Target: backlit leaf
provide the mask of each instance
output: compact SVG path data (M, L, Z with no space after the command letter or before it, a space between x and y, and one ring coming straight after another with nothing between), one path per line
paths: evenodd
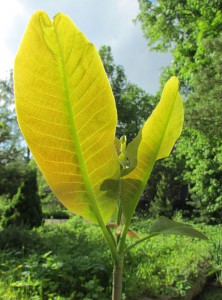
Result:
M166 83L159 103L148 120L147 120L137 136L127 147L127 154L130 164L130 168L123 171L121 182L121 202L124 216L127 222L130 220L149 177L155 162L157 160L161 158L167 157L170 153L176 140L179 136L182 130L183 118L183 106L181 97L178 91L179 85L179 80L175 77L173 77Z
M58 198L67 208L89 220L95 222L101 217L105 223L110 219L117 205L117 196L119 173L118 157L114 147L115 132L117 120L115 103L111 88L99 56L95 48L78 29L68 17L60 12L52 21L43 11L38 11L32 16L19 49L15 62L14 73L16 108L20 127L31 151L37 163L51 188ZM99 189L104 180L109 180L109 192Z

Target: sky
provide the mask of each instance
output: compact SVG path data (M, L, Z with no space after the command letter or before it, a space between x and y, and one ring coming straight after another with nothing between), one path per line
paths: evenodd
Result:
M158 89L161 69L170 63L172 58L170 54L162 54L149 51L147 44L142 32L140 25L133 22L139 12L139 8L137 0L53 0L7 0L1 1L0 8L0 79L4 79L9 75L9 70L13 68L14 59L18 50L19 45L26 27L32 14L39 9L43 10L52 18L57 12L62 12L68 15L77 26L98 49L103 45L107 45L111 46L115 63L123 66L126 74L129 81L136 84L150 94L154 94Z

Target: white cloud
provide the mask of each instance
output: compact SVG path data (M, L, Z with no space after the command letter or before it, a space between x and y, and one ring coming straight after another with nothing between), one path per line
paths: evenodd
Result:
M18 0L10 0L8 1L2 1L0 5L0 78L4 79L8 73L8 71L12 68L13 64L14 57L14 53L13 49L9 46L8 41L10 37L10 35L14 29L14 26L16 18L26 15L26 13L25 9Z
M7 37L8 33L12 27L13 26L13 22L16 15L23 12L23 9L21 5L17 0L10 0L12 1L7 1L1 2L0 7L1 8L0 13L0 38L4 38Z
M139 8L138 1L136 0L131 1L129 6L129 0L120 0L122 1L117 1L117 6L119 11L121 12L122 16L127 16L129 23L127 24L132 24L131 20L135 18L139 12Z
M123 66L129 80L151 93L154 93L158 88L159 75L161 66L165 66L170 60L170 56L154 53L150 53L140 27L140 24L135 25L131 20L135 19L139 11L138 0L108 0L104 1L100 0L59 0L37 0L5 0L0 6L0 77L5 79L5 71L12 68L15 55L29 19L33 12L40 9L45 10L51 18L58 12L61 11L69 15L79 28L98 49L102 45L111 45L115 63Z

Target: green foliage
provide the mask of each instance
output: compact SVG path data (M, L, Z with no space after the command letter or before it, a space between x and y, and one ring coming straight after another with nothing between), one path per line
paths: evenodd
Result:
M153 2L148 0L139 0L140 12L136 20L141 22L143 32L148 41L148 45L152 46L152 50L163 51L171 50L174 57L174 61L168 70L168 74L175 74L180 75L181 82L190 83L191 77L197 67L206 63L207 63L207 56L204 48L202 42L205 39L211 39L218 36L222 29L222 25L221 0L214 1L202 0L189 0L185 1L181 0L177 1L170 0Z
M217 227L216 226L216 231L214 227L212 231L213 232L212 236L210 252L211 258L212 258L211 269L210 275L214 274L218 286L222 286L222 238L221 240L222 234L222 227L221 225ZM212 227L209 226L208 229L209 233Z
M139 209L144 215L148 214L149 217L157 217L162 215L168 217L173 217L176 212L182 210L187 209L185 201L187 196L187 184L183 180L182 176L185 169L185 165L186 163L185 158L177 159L178 148L178 144L183 138L183 133L171 155L171 156L163 161L158 161L155 166L150 178L149 183L146 188L142 199L140 204Z
M1 218L3 213L5 209L10 203L11 199L10 201L10 196L6 194L2 195L0 197L0 218Z
M216 279L219 284L222 284L222 239L218 239L220 240L215 240L213 243L212 251L211 254L213 258L214 266L213 264L214 270L214 274L215 272Z
M13 85L12 74L11 74L9 79L3 80L0 81L0 144L0 195L7 194L11 197L15 194L19 186L21 179L24 174L23 170L24 168L24 154L25 150L24 147L24 143L17 123L14 105Z
M152 224L149 231L150 235L154 236L162 234L167 235L171 234L178 235L182 235L187 236L194 237L207 240L207 237L201 233L197 231L191 226L187 224L183 224L183 223L172 220L169 219L163 216L161 216Z
M17 228L5 229L0 233L0 248L4 249L0 255L3 268L5 280L0 285L0 291L4 288L5 294L11 292L12 295L26 299L33 297L37 299L61 299L83 299L87 300L100 299L104 300L109 298L110 290L109 272L111 271L111 264L108 251L104 251L105 245L104 241L98 237L99 228L88 224L76 217L66 224L54 227L46 226L30 231L22 229L18 232ZM6 247L5 243L7 234L9 237L9 242ZM18 240L17 236L19 236L20 242ZM4 276L1 272L0 276Z
M159 163L151 176L151 183L147 188L145 196L150 198L144 198L144 204L146 202L151 216L160 216L158 215L172 216L177 210L181 210L184 216L200 222L221 224L222 208L222 185L221 187L222 173L221 165L222 159L222 149L219 142L212 144L212 140L210 140L202 133L196 130L187 128L183 133L179 139L172 155ZM151 202L149 199L153 199Z
M211 143L215 144L215 140L217 139L221 140L222 136L221 118L222 112L222 108L220 99L222 92L222 78L221 74L222 62L222 36L221 34L216 38L203 41L203 48L207 59L207 63L199 65L191 79L192 93L188 97L186 105L186 118L187 126L194 128L201 132L210 139Z
M133 139L139 131L139 130L147 118L153 110L157 101L157 97L152 96L148 94L143 90L136 85L128 81L123 67L115 64L111 51L111 47L107 46L102 46L99 51L100 56L103 62L104 67L110 82L115 99L118 113L118 120L117 131L116 133L119 138L125 134L130 142Z
M163 216L172 217L173 212L172 201L168 197L168 192L170 189L169 185L171 177L170 179L169 177L167 181L164 174L163 174L158 182L156 189L156 193L153 199L150 204L149 213L150 215L154 217ZM169 196L172 197L172 192Z
M55 300L62 299L89 300L97 299L106 300L110 299L111 281L109 275L112 269L109 253L104 241L99 234L99 227L89 224L75 216L64 224L55 226L46 226L31 230L12 228L8 228L0 231L0 292L2 296L8 296L8 299L51 299ZM125 278L124 277L125 287L124 292L127 299L138 299L143 296L157 296L161 294L172 296L184 295L196 279L204 277L213 264L210 254L211 245L198 240L192 240L185 237L168 236L162 237L155 237L155 243L149 241L135 247L126 257ZM133 222L132 228L141 237L146 233L150 225L150 219ZM220 237L219 227L204 227L207 235L215 241ZM132 271L135 276L131 277Z
M157 165L150 179L150 184L146 189L144 196L149 198L145 202L150 210L151 215L158 215L163 213L163 207L165 207L164 214L173 215L174 211L180 209L187 212L187 216L209 223L221 223L221 199L221 136L221 117L222 113L220 104L221 90L221 56L222 44L221 40L222 18L221 10L222 1L192 0L184 1L180 0L175 2L171 0L159 1L140 0L140 12L137 18L141 25L149 46L156 51L171 51L174 58L173 62L163 73L161 79L162 85L173 74L179 76L182 87L182 92L186 97L185 106L186 110L185 121L186 132L182 135L172 156Z
M37 182L36 177L36 170L28 166L27 168L25 177L21 185L18 189L17 194L13 198L9 206L4 209L2 220L2 227L15 226L19 226L23 225L29 228L40 226L42 222L42 214L40 200L38 196Z
M41 238L39 234L36 230L31 230L23 227L13 226L11 227L1 228L0 233L0 250L8 251L12 251L19 252L19 254L23 254L31 252L34 248L37 251L41 249L43 245Z
M185 160L185 167L182 177L183 182L188 185L188 192L189 194L187 203L193 207L193 216L201 218L202 222L210 223L221 222L222 210L222 190L221 181L222 177L221 160L221 153L222 149L221 146L212 147L211 141L207 139L204 135L194 130L186 130L177 145L176 155L178 160Z
M169 237L158 237L155 243L146 243L137 247L132 250L129 258L131 261L129 273L127 273L127 280L130 290L131 299L138 299L138 291L140 292L140 296L150 295L158 297L160 295L166 295L175 297L184 296L198 278L204 280L207 272L208 266L204 260L207 256L207 250L205 245L198 244L193 244L184 238ZM129 275L132 271L136 276L133 278ZM199 250L201 249L203 255L201 258Z

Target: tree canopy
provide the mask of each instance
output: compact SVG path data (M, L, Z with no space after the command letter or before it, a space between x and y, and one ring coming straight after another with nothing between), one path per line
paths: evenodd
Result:
M0 144L1 151L0 152L0 194L8 194L11 196L16 192L23 173L25 149L25 144L22 142L23 140L20 130L17 123L14 106L13 82L11 73L10 79L5 80L1 80L0 84Z
M222 29L222 0L180 0L176 1L172 0L158 0L154 2L149 0L139 0L140 12L137 17L137 21L141 23L142 29L145 37L148 41L148 45L154 50L163 52L168 51L172 52L174 60L167 72L180 75L180 79L189 84L192 74L193 74L198 66L207 64L208 63L206 52L203 46L203 40L217 37Z
M176 1L170 0L139 0L140 12L135 21L140 22L145 37L151 50L163 52L170 51L174 58L170 66L165 68L161 76L162 83L166 81L169 76L176 75L180 78L182 91L185 102L185 128L172 156L164 162L160 162L156 171L151 178L152 184L148 187L146 192L151 200L148 204L151 214L163 213L163 206L167 214L172 214L174 210L182 208L188 216L199 217L206 222L218 222L221 218L221 193L220 189L221 175L221 140L222 136L221 125L222 106L221 101L222 89L221 65L222 59L222 0L180 0Z
M148 94L140 88L135 84L129 82L126 75L123 67L115 64L111 50L111 46L102 46L99 51L102 60L113 91L116 103L118 114L117 136L120 137L123 135L126 135L130 141L136 136L144 122L151 113L154 108L157 101L156 97Z
M203 43L204 50L206 54L208 62L208 66L202 65L198 66L195 73L191 79L191 84L193 91L188 97L186 106L187 110L186 118L187 122L187 125L196 129L205 134L211 141L213 144L213 140L217 139L221 140L222 138L221 115L222 117L222 78L221 74L222 66L222 36L221 34L216 38L208 40L204 40Z

